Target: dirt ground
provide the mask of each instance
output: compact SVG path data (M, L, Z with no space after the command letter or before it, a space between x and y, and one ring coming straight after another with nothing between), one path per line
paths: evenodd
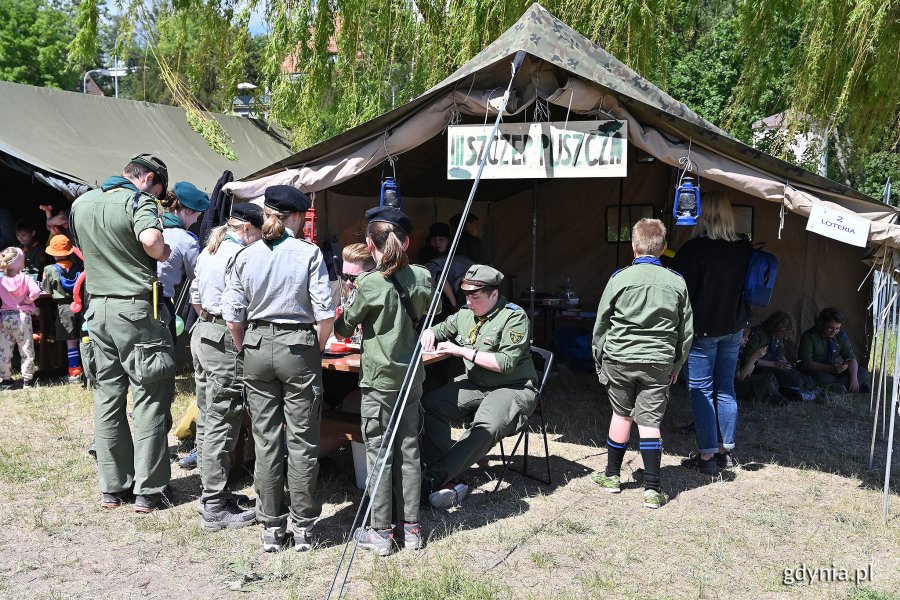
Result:
M641 461L637 451L629 451L623 471L626 487L620 495L605 494L590 482L588 474L605 466L605 439L610 409L592 375L563 372L551 380L546 396L553 481L548 487L514 474L498 493L488 493L499 470L499 451L466 474L476 488L460 508L449 511L422 510L430 540L421 552L404 551L382 560L364 553L357 555L346 592L349 598L783 598L895 598L900 586L900 459L895 452L889 522L881 521L881 497L886 443L878 440L875 471L866 471L872 425L868 396L831 397L824 403L742 406L736 454L742 466L713 480L679 466L693 446L693 435L678 430L691 420L683 391L675 390L664 426L663 485L672 501L657 512L641 507ZM208 534L200 529L196 508L200 475L172 466L171 507L142 517L128 508L110 511L98 507L95 464L86 451L92 436L91 394L78 388L61 386L0 393L0 414L5 415L0 456L0 598L323 598L327 593L361 494L354 488L351 452L343 449L322 465L319 492L325 504L311 553L262 553L258 527ZM182 378L174 412L177 417L190 400L190 380ZM235 485L252 495L248 473L238 473ZM531 438L532 457L542 450L537 436ZM845 569L859 584L840 580ZM530 467L544 466L535 458Z

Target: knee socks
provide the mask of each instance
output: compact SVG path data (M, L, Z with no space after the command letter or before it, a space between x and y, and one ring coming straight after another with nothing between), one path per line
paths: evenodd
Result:
M81 364L80 352L78 347L73 348L69 348L67 351L68 366L70 370L76 368L83 366Z
M644 485L645 489L650 490L660 491L660 468L662 448L662 442L660 438L640 438L640 450L642 457L644 468Z
M607 441L608 457L608 462L605 473L607 477L618 476L620 475L621 466L628 446L628 441L621 443L613 441L610 437Z

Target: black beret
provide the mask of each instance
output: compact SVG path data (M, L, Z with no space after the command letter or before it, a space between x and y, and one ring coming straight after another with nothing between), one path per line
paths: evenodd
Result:
M431 225L429 229L429 237L444 237L448 239L452 237L451 229L449 225L445 223L441 222L436 222Z
M310 204L309 198L301 191L293 187L285 185L277 185L266 188L265 193L264 206L282 213L304 212L309 208Z
M264 220L263 208L255 204L248 202L232 206L231 217L235 219L249 223L258 228L262 227Z
M366 211L365 216L368 222L384 222L389 223L398 227L404 231L408 236L412 231L412 223L408 216L400 210L396 208L388 206L381 206L372 208Z

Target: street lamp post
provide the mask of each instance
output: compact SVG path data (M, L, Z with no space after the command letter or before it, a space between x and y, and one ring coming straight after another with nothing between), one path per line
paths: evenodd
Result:
M84 74L83 79L83 93L87 93L87 83L88 77L91 73L95 72L102 75L106 76L110 76L110 70L103 68L93 69L89 70Z

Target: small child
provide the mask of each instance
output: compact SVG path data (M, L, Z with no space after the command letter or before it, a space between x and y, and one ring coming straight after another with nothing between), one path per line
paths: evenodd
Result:
M55 340L66 342L68 363L68 382L72 384L80 384L83 371L80 357L79 342L81 331L81 313L76 314L71 311L74 285L83 267L73 254L73 245L66 235L55 235L50 240L45 253L55 258L56 263L45 267L43 274L43 289L50 294L57 306L57 315Z
M34 351L31 315L35 309L34 301L40 294L40 289L33 278L22 272L25 266L25 256L21 249L14 247L8 247L0 253L0 271L5 272L0 282L0 380L0 389L9 389L13 386L11 366L14 346L18 346L21 359L21 370L23 381L23 389L31 388L34 372Z
M660 220L643 218L636 223L632 232L633 264L614 273L607 285L599 304L592 345L600 382L606 386L613 413L608 434L608 461L605 473L595 472L591 479L611 494L620 492L620 470L630 438L632 421L637 422L640 438L640 450L644 465L644 507L655 509L666 503L668 496L662 492L659 477L662 449L660 426L668 400L669 386L674 383L688 355L693 335L692 312L686 284L680 275L662 266L659 258L666 248L666 228Z
M25 267L24 272L36 279L39 278L44 267L47 263L43 245L36 240L36 230L30 221L24 219L17 222L15 228L15 235L25 256Z

